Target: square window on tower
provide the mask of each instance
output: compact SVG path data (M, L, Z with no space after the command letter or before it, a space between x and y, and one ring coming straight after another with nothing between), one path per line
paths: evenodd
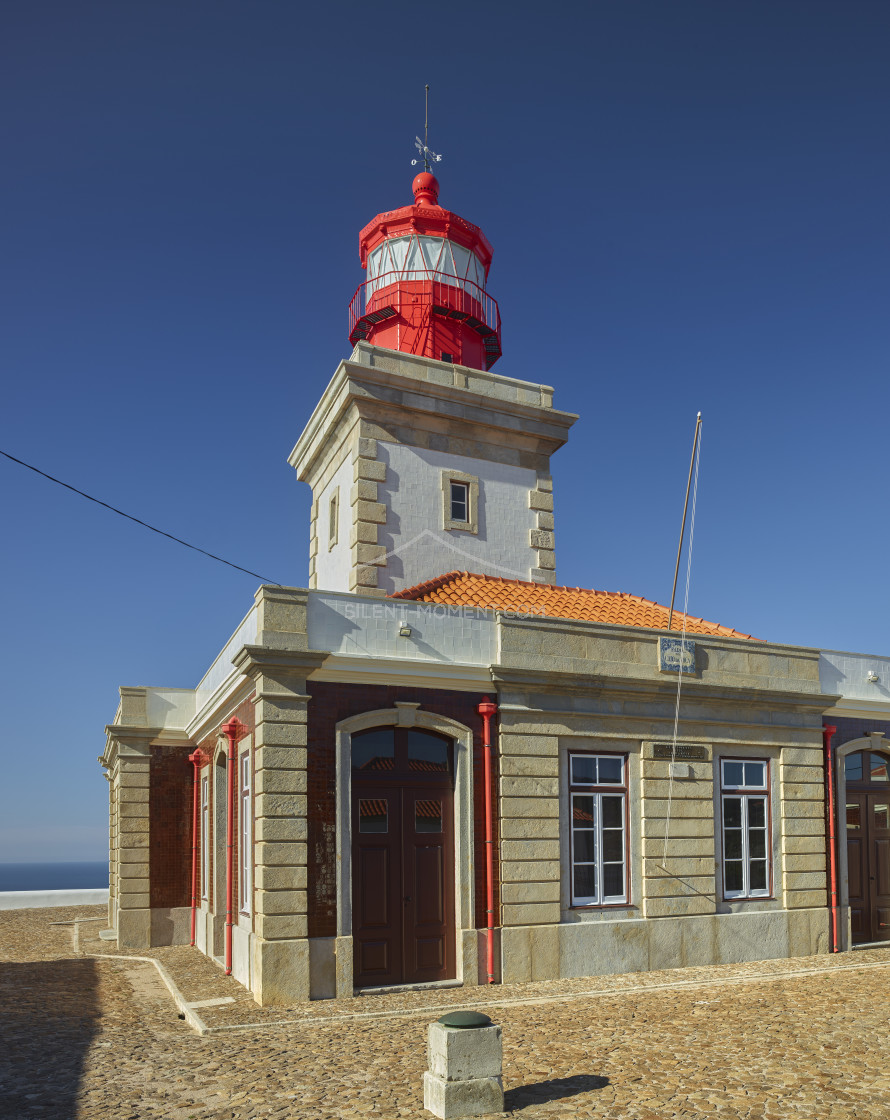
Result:
M456 530L476 534L478 529L479 482L477 477L454 471L442 471L442 488L443 506L442 513L444 530Z

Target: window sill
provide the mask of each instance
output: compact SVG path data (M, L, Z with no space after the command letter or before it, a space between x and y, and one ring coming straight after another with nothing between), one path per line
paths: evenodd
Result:
M573 904L567 908L572 911L603 911L626 910L638 910L637 906L626 902L624 903L592 904Z

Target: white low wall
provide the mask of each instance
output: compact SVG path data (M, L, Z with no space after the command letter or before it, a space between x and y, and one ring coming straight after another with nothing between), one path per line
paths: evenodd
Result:
M0 892L0 910L88 905L104 905L108 903L109 891L105 889L67 889L57 890Z

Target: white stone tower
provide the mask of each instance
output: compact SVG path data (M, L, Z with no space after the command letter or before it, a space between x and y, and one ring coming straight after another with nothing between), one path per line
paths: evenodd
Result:
M550 457L565 441L576 416L552 408L552 388L358 342L351 359L341 363L288 460L312 489L310 588L388 595L455 569L538 582L555 582L553 500Z

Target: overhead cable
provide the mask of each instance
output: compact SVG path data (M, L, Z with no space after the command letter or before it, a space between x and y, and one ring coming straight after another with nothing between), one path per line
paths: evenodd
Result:
M258 579L263 583L283 586L276 581L269 580L255 572L242 567L197 546L185 541L86 493L79 489L0 449L0 455L85 498L129 520L190 549L228 566Z

